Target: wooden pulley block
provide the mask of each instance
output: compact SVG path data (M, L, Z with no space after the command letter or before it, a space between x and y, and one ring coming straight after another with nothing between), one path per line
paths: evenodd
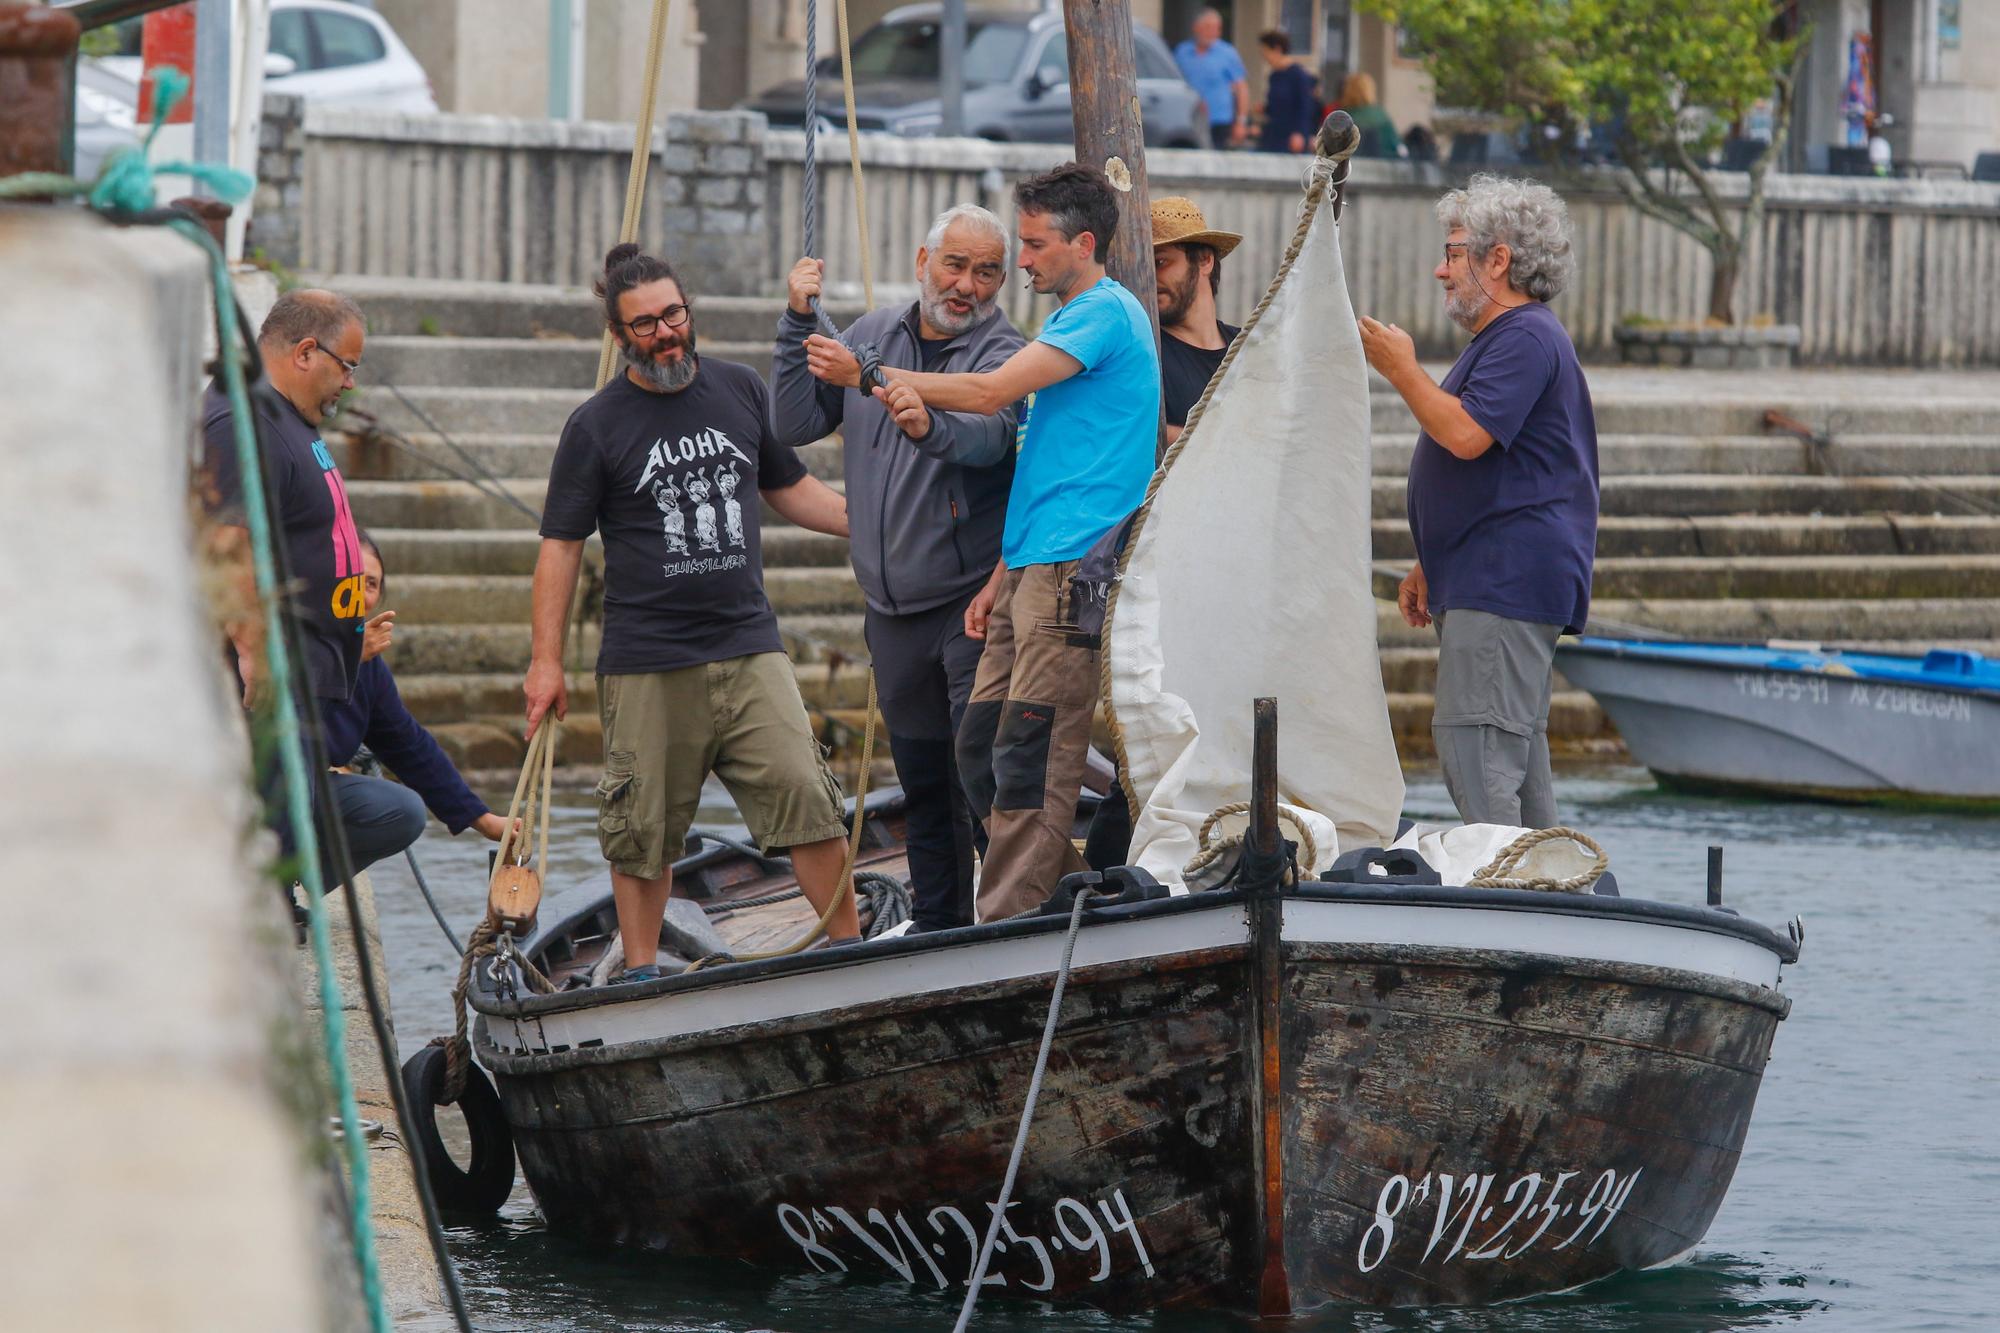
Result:
M488 913L503 927L518 937L524 937L533 930L542 897L542 885L540 873L533 866L522 864L504 864L496 868L489 886Z

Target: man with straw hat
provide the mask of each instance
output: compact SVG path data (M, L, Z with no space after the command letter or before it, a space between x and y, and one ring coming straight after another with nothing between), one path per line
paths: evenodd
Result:
M1224 258L1242 241L1241 235L1211 228L1200 208L1187 197L1169 196L1152 200L1151 215L1161 347L1164 406L1168 441L1177 440L1194 405L1198 402L1239 330L1217 320L1216 305Z

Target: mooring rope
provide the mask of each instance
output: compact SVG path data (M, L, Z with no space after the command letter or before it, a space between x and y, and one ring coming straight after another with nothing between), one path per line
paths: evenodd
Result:
M1085 905L1096 892L1087 886L1076 889L1068 929L1041 1040L1009 1161L974 1270L968 1281L968 1290L953 1333L965 1333L978 1301L1024 1154L1055 1036Z

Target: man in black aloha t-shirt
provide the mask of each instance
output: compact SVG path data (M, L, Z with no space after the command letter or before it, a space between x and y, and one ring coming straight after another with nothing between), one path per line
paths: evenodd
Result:
M697 356L692 304L671 266L627 243L611 250L597 289L621 351L624 371L573 413L563 429L550 476L534 582L532 660L523 684L530 735L548 710L566 716L563 639L585 539L601 532L605 554L604 630L596 669L607 763L599 789L599 841L610 867L626 965L623 981L652 980L672 872L711 770L725 783L760 847L789 848L801 889L821 912L839 888L845 850L841 796L814 736L762 582L758 500L801 528L847 537L846 501L808 473L794 451L772 437L765 384L748 366ZM835 944L859 936L851 892L827 925Z
M1160 328L1164 411L1168 441L1176 441L1239 330L1218 320L1216 304L1224 258L1240 243L1242 236L1210 228L1200 208L1186 197L1168 196L1151 202L1157 302Z
M306 659L298 665L313 699L341 701L351 695L362 657L365 597L362 553L343 480L319 430L358 371L365 337L361 312L350 299L324 290L300 290L282 294L263 323L257 344L265 375L248 392L265 464L263 473L278 520L274 537L285 544L293 590L280 609L297 627ZM220 381L211 384L203 401L203 457L197 480L198 498L216 526L215 548L226 559L247 544L247 522L231 405ZM253 612L227 622L246 708L257 698L264 661L264 621ZM253 583L245 588L240 605L256 606Z

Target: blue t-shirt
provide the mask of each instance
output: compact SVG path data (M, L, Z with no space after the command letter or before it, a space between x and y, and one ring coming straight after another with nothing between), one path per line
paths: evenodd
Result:
M1010 569L1077 559L1142 503L1153 470L1160 417L1161 371L1148 315L1124 286L1106 277L1059 307L1043 326L1037 340L1072 356L1083 371L1037 392L1020 433L1021 442L1003 536L1003 558Z
M1181 41L1174 51L1175 60L1185 78L1205 101L1210 125L1229 125L1235 121L1235 103L1231 85L1247 79L1245 67L1237 51L1226 41L1218 40L1205 52L1200 51L1192 39Z
M1545 303L1531 302L1499 315L1468 344L1441 385L1496 442L1476 459L1460 460L1424 433L1419 436L1407 486L1407 512L1433 612L1464 608L1580 632L1588 617L1599 503L1599 469L1594 414L1586 381L1567 333Z

